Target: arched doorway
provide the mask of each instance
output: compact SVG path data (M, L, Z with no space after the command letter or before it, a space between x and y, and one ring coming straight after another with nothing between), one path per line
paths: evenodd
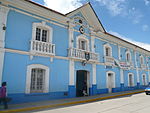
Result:
M108 71L106 74L107 80L107 84L108 92L111 93L112 93L112 88L115 88L115 73L111 71Z
M76 74L76 96L79 97L85 96L85 94L89 95L89 72L84 70L78 70Z

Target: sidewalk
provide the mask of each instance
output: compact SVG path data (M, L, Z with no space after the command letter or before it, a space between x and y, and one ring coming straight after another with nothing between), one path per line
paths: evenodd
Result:
M144 90L135 90L131 91L127 91L114 93L106 94L102 94L93 96L83 97L72 98L64 99L55 100L43 101L37 102L27 103L17 104L9 105L9 109L5 110L2 110L2 112L0 108L0 113L9 113L22 112L34 110L37 110L49 108L59 107L72 105L86 103L95 101L99 101L101 100L113 98L129 95L140 93L144 92Z

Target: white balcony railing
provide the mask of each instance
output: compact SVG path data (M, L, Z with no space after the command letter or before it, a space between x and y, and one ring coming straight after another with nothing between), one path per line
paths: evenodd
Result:
M68 56L75 59L84 60L94 61L98 61L99 59L99 55L96 53L90 52L85 50L73 48L69 48L68 51Z
M31 43L31 52L36 53L46 54L51 55L55 55L55 44L50 44L52 43L45 42L34 40L32 40Z
M114 58L110 56L104 56L104 62L107 64L114 65Z
M148 67L144 64L141 64L140 67L144 70Z

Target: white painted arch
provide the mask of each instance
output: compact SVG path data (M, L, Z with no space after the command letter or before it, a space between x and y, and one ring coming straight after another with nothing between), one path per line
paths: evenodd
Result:
M25 93L29 94L30 93L31 79L31 73L32 69L37 68L44 69L46 71L45 74L45 80L44 93L48 93L49 91L49 69L50 71L49 67L39 64L32 64L27 66L27 70L26 83L26 89Z

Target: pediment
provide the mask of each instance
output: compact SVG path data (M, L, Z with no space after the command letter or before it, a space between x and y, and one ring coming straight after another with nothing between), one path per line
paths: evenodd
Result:
M88 25L93 28L95 32L102 31L100 32L105 32L105 30L97 16L95 12L90 3L86 4L79 8L71 12L66 14L66 16L72 19L73 17L76 18L74 17L79 18L81 18L81 20L84 20L86 26L87 25Z

